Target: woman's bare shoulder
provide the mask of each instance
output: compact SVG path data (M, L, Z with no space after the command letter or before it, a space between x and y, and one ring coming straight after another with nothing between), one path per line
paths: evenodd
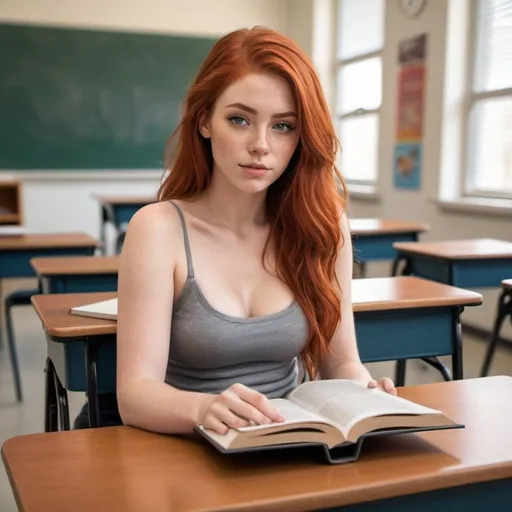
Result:
M131 219L128 228L125 243L125 245L134 245L145 244L146 246L153 247L157 246L162 249L166 246L170 249L172 248L172 242L176 240L175 236L182 236L182 226L176 208L169 202L157 202L143 207L136 212Z

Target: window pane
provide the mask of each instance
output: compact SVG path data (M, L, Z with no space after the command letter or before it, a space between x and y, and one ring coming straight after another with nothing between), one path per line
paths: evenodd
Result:
M508 194L512 193L512 97L481 100L476 104L471 117L471 122L470 165L471 171L469 186L470 190L493 191Z
M344 177L349 181L355 181L372 182L376 180L378 163L378 137L379 127L378 114L367 114L340 120L339 126L339 136L342 150L341 153L340 170Z
M479 0L479 7L477 15L477 39L478 43L477 60L475 71L475 88L478 92L512 87L512 0Z
M345 59L354 57L382 49L383 43L384 21L384 0L338 0L338 34L337 55L339 59Z
M358 109L375 109L380 107L382 94L382 64L380 56L345 66L341 66L338 72L338 113L341 114L354 111Z

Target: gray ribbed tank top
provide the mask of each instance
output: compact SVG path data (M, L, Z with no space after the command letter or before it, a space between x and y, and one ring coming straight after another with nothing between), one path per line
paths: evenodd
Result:
M236 383L241 383L258 391L270 398L282 397L298 384L298 357L307 342L309 329L306 318L296 301L280 312L266 316L245 318L226 315L213 308L204 296L195 280L191 250L184 216L178 205L170 201L176 209L182 224L188 271L187 280L182 292L174 303L171 330L170 353L165 382L182 390L217 394Z

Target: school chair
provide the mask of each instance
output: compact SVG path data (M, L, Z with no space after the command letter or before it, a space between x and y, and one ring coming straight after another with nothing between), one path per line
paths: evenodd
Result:
M498 301L498 306L491 339L487 349L481 372L481 376L483 377L488 375L496 347L500 339L500 332L504 321L508 316L512 323L512 279L508 279L501 282L502 292Z
M10 357L17 401L23 401L21 383L21 379L14 332L12 314L12 308L16 306L31 306L31 296L41 293L39 289L31 289L27 290L20 290L10 293L5 299L4 304L7 340Z

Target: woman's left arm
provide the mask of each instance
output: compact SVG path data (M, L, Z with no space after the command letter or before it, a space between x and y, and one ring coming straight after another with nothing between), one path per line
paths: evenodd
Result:
M336 274L342 292L341 315L341 320L330 342L330 352L325 356L320 365L319 370L322 379L347 379L359 381L371 387L380 387L391 394L396 394L396 390L392 380L386 377L377 382L370 374L360 360L357 345L352 300L353 255L351 235L347 217L343 215L340 222L340 227L343 238L343 244L339 252L336 263Z

